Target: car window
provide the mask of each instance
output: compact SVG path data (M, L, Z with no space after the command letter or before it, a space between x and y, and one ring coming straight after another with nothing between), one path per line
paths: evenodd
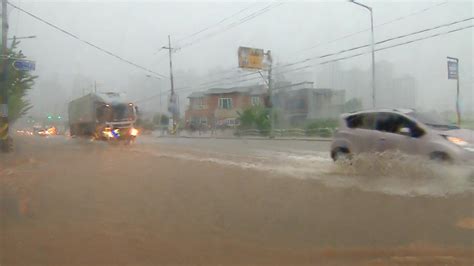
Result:
M438 115L429 113L417 112L411 112L407 114L407 115L414 118L420 122L423 123L428 126L439 130L448 130L459 129L459 127L451 123L445 119L444 119Z
M365 114L360 114L349 116L346 120L347 126L350 128L372 129L374 129L375 119L375 114L373 113L363 113Z
M410 131L410 136L415 137L419 137L425 133L421 128L419 128L415 122L401 115L393 113L379 113L377 115L376 126L376 130L384 132L392 133L397 134L402 134L401 131L402 128L408 128Z

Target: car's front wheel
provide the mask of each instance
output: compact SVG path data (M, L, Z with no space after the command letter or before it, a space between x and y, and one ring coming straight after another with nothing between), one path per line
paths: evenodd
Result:
M346 148L345 148L339 147L341 148L337 148L331 151L331 156L333 160L333 161L337 162L338 161L347 161L351 159L351 155L350 151Z

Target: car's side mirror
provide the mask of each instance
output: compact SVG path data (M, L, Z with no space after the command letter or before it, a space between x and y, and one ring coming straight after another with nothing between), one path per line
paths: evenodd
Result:
M402 128L400 128L399 132L401 135L410 136L411 136L411 132L410 128L404 127Z

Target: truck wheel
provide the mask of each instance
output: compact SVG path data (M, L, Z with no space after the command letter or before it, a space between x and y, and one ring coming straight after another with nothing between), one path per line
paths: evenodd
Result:
M125 140L125 145L129 145L133 143L135 139L134 137L130 137Z
M75 126L70 126L70 130L69 128L70 134L72 136L76 136L77 132L76 134Z

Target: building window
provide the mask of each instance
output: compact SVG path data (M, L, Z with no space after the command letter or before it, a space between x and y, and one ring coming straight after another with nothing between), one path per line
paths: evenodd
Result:
M234 108L232 106L232 99L230 98L219 98L219 108L222 109L230 109Z
M253 106L257 106L261 104L260 97L261 96L252 96L251 99L251 105Z
M207 109L207 107L205 99L201 98L195 98L197 99L193 99L191 104L192 108L190 109L196 110L200 110Z

